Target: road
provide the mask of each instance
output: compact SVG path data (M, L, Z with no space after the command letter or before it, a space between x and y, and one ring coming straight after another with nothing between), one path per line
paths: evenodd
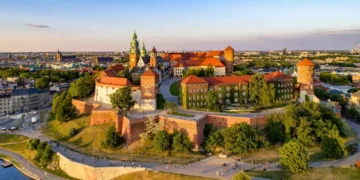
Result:
M162 94L165 100L168 101L178 103L178 98L177 96L173 96L170 92L170 88L171 84L180 80L180 78L169 78L164 80L163 80L159 89L160 93L161 94Z

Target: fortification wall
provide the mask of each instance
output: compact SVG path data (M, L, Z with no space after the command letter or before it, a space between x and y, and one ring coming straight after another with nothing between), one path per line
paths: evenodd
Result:
M59 156L59 162L60 168L70 176L78 179L89 180L109 180L119 176L122 175L129 173L134 172L144 171L146 169L142 167L131 168L133 167L94 167L75 162L62 155L59 153L56 154Z
M72 99L72 103L75 107L77 110L78 114L82 114L84 113L91 114L93 110L94 110L100 107L102 105L94 103L90 103L83 101Z

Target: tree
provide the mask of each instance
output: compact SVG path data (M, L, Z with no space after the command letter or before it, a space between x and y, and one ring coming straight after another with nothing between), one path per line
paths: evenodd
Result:
M244 153L250 150L254 150L262 147L266 144L265 143L264 137L260 134L260 132L256 130L249 125L245 123L241 123L239 124L235 124L233 125L229 128L224 129L222 135L224 139L224 145L225 149L233 153Z
M75 117L77 113L76 114L76 109L74 105L72 104L72 100L71 96L69 96L67 92L63 92L58 98L56 101L55 108L57 108L53 110L55 110L55 115L56 119L62 122L66 122Z
M41 89L45 89L49 87L49 78L47 76L43 76L45 77L42 77L36 80L35 85L36 88Z
M126 78L130 80L132 77L128 67L125 67L125 69L121 71L119 71L117 75L118 75L118 77L122 78Z
M347 154L346 150L344 146L344 142L342 138L339 136L338 131L335 131L333 130L329 132L328 136L324 137L321 143L321 148L323 153L326 158L337 159L339 159L343 157Z
M210 111L220 111L220 108L218 104L218 95L213 91L208 91L206 97L206 101L207 109Z
M251 177L247 174L244 172L237 172L234 176L232 180L251 180Z
M249 87L250 100L255 101L256 104L258 105L267 106L272 105L275 100L275 90L274 85L270 84L268 84L265 80L263 75L259 74L256 74L252 76L249 83Z
M123 111L124 108L127 111L132 107L135 105L135 101L133 101L131 94L131 88L130 86L126 86L126 87L121 88L117 90L112 94L110 94L110 101L113 107L113 108L117 108L121 110L119 111Z
M69 131L69 137L72 137L76 135L77 133L77 129L73 128L70 128Z
M216 131L210 134L208 138L206 138L205 145L205 149L208 151L214 151L218 148L223 148L224 146L224 139L223 134L221 130L216 130Z
M37 149L39 144L40 144L40 140L36 138L32 139L31 138L28 142L28 147L27 145L28 149L32 150L36 150Z
M162 131L158 131L155 135L154 140L154 145L156 149L164 151L165 150L169 150L170 146L171 148L171 143L169 134L164 130L160 130Z
M205 77L213 77L214 75L214 68L213 67L209 65L209 67L208 65L206 69L205 70L205 75L204 73Z
M91 76L91 75L87 73L85 76L78 79L70 85L69 92L72 97L80 98L82 99L86 98L90 96L94 93L95 87L95 76Z
M188 151L191 147L192 145L190 139L189 140L188 136L184 136L180 133L179 132L175 132L173 135L173 137L172 146L175 151L183 152L184 151Z
M172 102L166 101L164 106L166 110L167 109L169 112L170 113L178 112L177 111L177 106L175 102Z
M39 163L42 167L47 167L47 166L52 160L54 152L53 151L51 148L51 145L47 144L44 150L45 151L40 152L41 154L40 160Z
M110 127L107 132L105 141L102 142L102 146L104 147L111 148L116 148L120 146L123 141L122 135L121 137L116 131L116 129L114 125Z
M291 172L294 173L304 172L308 170L308 163L310 158L305 148L301 143L296 140L292 140L279 149L279 152L281 157L280 162L283 166L288 167Z
M302 117L301 116L299 125L296 130L297 130L296 132L297 138L300 142L306 146L312 146L316 144L316 139L314 129L310 126L312 126L312 124L309 120L309 118Z
M267 118L267 123L265 129L266 134L270 142L273 143L284 142L285 140L285 128L283 124L282 123L283 116L278 114L272 114L268 117Z
M145 141L150 140L152 140L157 132L162 129L162 124L156 122L154 116L149 116L147 120L143 123L145 123L145 128L144 132L139 135L141 139L141 140Z

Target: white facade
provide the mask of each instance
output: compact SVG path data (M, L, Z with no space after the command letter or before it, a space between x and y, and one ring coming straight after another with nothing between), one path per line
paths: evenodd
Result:
M6 113L10 113L12 110L11 111L12 105L11 97L9 96L5 96L7 97L1 97L0 100L0 114Z

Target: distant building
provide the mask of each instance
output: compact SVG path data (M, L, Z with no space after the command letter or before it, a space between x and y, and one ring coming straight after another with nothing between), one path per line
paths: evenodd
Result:
M59 62L63 62L76 61L77 59L77 57L73 55L66 55L68 56L62 55L62 53L58 50L56 57L56 60Z
M32 88L28 89L16 89L12 91L11 96L11 111L12 113L19 112L28 112L34 110L36 110L50 106L51 103L50 94L49 90L40 90L35 88Z
M114 61L112 57L102 57L94 56L94 63L97 64L106 64L113 63Z
M351 95L350 99L349 104L355 107L359 110L360 110L360 91L358 91L356 92L351 94Z

